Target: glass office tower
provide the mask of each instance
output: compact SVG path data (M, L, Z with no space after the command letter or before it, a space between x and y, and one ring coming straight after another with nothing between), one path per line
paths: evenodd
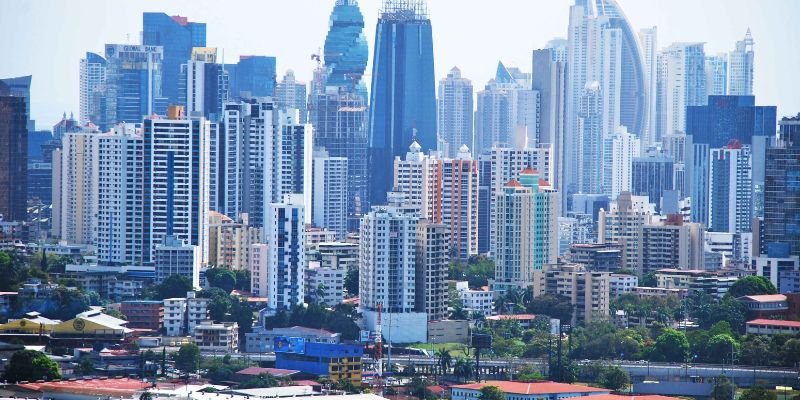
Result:
M390 190L393 180L393 160L395 156L402 156L412 141L416 140L425 152L436 149L437 137L436 104L432 30L424 0L384 0L376 31L372 77L369 126L369 151L368 170L370 175L369 196L373 205L386 203L386 192Z

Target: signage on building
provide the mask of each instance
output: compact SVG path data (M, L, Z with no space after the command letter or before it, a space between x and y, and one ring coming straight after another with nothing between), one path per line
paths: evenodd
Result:
M296 337L276 336L274 339L274 344L273 348L275 353L305 353L305 339L300 337Z
M360 342L365 343L367 343L371 341L371 332L368 330L360 330Z

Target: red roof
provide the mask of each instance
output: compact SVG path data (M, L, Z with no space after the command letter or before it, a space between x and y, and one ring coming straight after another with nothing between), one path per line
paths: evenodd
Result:
M445 393L447 389L444 387L439 385L435 385L433 386L428 386L427 389L431 391L433 393L437 395L441 396Z
M506 183L505 187L522 187L522 185L515 179L513 179Z
M534 169L530 167L527 167L520 172L520 174L537 174L538 172Z
M564 393L596 393L601 392L610 393L611 390L580 385L560 383L548 381L542 382L535 382L497 381L487 381L482 383L478 383L452 386L452 388L458 389L479 390L486 386L495 386L505 393L529 395L559 394Z
M267 374L271 375L275 377L286 377L301 372L297 370L281 369L273 368L249 367L239 371L236 373L242 375L246 375L257 376L261 374Z
M140 392L152 386L152 383L144 382L135 379L125 378L114 378L110 379L64 380L60 381L42 382L19 384L16 386L34 391L70 393L94 395L125 396L129 396L137 392Z
M757 295L743 296L739 299L745 299L757 302L770 302L783 301L787 301L787 297L782 294L774 294L770 295Z
M182 26L186 26L188 23L188 19L189 18L176 15L171 17L175 22Z
M664 396L658 395L630 395L608 394L599 394L601 395L582 396L569 398L572 400L639 400L676 400L680 398L675 397Z
M294 385L299 386L321 386L322 384L318 382L311 380L297 380L292 382Z
M793 327L800 328L800 321L787 321L783 320L761 319L757 319L746 322L749 326L751 324L756 325L766 325L780 327Z
M533 314L505 314L501 315L498 315L485 317L485 319L490 320L531 320L537 317Z

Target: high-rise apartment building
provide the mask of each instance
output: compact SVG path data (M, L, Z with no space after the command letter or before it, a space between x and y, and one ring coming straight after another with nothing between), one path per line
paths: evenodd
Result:
M204 119L182 119L182 107L172 106L167 119L145 119L143 123L144 150L143 171L144 175L143 190L145 226L143 244L144 257L145 262L154 261L154 251L156 246L163 243L165 236L172 236L186 245L199 246L201 253L201 265L207 262L208 238L209 186L209 140L210 122Z
M617 243L623 248L622 263L622 269L634 269L639 267L640 245L643 225L650 223L655 211L647 196L633 196L627 192L623 192L611 204L608 210L600 210L598 217L598 242L602 244Z
M417 290L416 281L417 225L420 218L418 208L404 206L403 193L391 192L389 196L389 206L373 206L371 211L362 218L360 233L359 280L360 310L365 319L366 329L374 330L377 324L377 317L379 309L382 316L383 335L389 341L409 343L425 340L427 331L427 313L418 312L420 306L418 302L424 302Z
M263 242L260 229L249 225L249 219L246 213L240 215L240 221L235 221L224 215L214 211L209 211L209 257L208 264L216 266L226 266L234 270L249 270L251 265L251 249L254 244Z
M186 112L188 116L200 116L215 122L223 118L224 105L228 102L229 86L229 77L222 64L217 63L217 48L192 48L191 58L182 65L181 78L182 82L181 93L179 93L180 104L186 104Z
M648 99L647 103L648 107L648 121L646 127L640 134L640 138L645 147L655 144L658 140L656 124L658 117L657 113L658 95L657 75L658 67L658 34L657 27L653 26L654 27L641 29L638 34L640 43L642 50L642 58L644 69L645 84L647 88Z
M347 221L348 179L347 181L348 163L347 157L331 157L327 151L323 149L314 151L312 178L313 182L312 203L312 221L315 226L336 232L337 240L344 240L348 230Z
M372 77L369 125L369 154L368 163L370 204L383 204L392 182L393 158L402 155L413 140L417 141L425 152L437 148L436 97L432 29L424 0L384 0L376 30Z
M417 222L416 231L416 252L415 279L416 311L427 314L428 321L436 321L446 319L448 315L448 286L447 281L450 247L449 232L446 225L425 220Z
M171 235L165 235L161 242L155 245L153 263L155 266L155 283L160 284L170 277L175 275L184 277L190 280L194 288L200 288L200 280L199 276L201 267L202 255L202 250L200 246L187 244Z
M558 218L559 194L530 167L520 172L519 178L508 181L497 195L497 208L496 226L493 231L496 236L496 251L494 255L496 261L495 280L495 290L503 291L513 287L524 288L534 284L534 274L542 269L544 265L556 263L558 255Z
M752 161L750 147L734 141L724 148L710 150L709 162L708 193L708 230L716 232L742 233L751 231L753 191L752 178Z
M181 66L191 59L193 47L206 47L206 23L190 22L187 17L177 16L170 16L164 13L156 12L144 12L143 19L142 44L146 46L158 46L163 48L163 72L161 84L163 89L163 94L170 104L177 104L181 96L179 92L179 86Z
M451 158L456 157L462 145L473 147L473 87L470 79L462 78L460 69L453 67L448 73L446 78L440 80L438 90L438 132L439 151L444 157Z
M281 81L276 84L274 100L276 101L276 105L281 109L296 109L299 113L299 123L304 124L308 121L307 100L307 87L305 82L299 81L295 78L294 71L289 68Z
M0 167L0 209L0 215L7 221L25 221L27 217L27 184L28 124L27 103L25 97L13 94L7 84L0 80Z
M283 202L270 204L266 229L267 253L266 288L267 304L272 310L288 309L298 304L303 304L305 293L305 270L306 266L304 245L305 209L303 195L290 194L285 196Z
M539 128L537 143L550 146L552 153L553 175L550 180L555 188L561 191L564 174L563 168L565 107L566 83L566 59L567 45L566 40L557 39L549 42L547 48L533 51L532 82L532 90L538 92L539 104L538 122ZM562 196L562 210L566 210L564 201L566 197Z
M303 204L311 206L312 187L313 130L311 124L300 124L299 110L294 109L278 110L274 125L274 133L265 137L264 170L264 189L265 211L267 208L266 203L270 202L274 203L281 202L287 194L302 194L304 199ZM311 213L305 213L306 223L311 223Z
M631 185L632 189L632 193L639 195L647 195L650 202L656 205L656 210L660 210L662 197L665 191L674 190L674 159L662 153L656 152L649 152L645 156L634 158L632 162L632 169L631 173L632 181Z
M684 223L680 215L670 215L665 222L641 225L641 237L638 270L640 277L647 273L666 268L689 269L702 269L704 258L704 233L702 225L697 223Z
M707 56L705 60L706 87L707 95L727 95L728 77L728 59L726 53L713 56Z
M105 49L106 68L105 87L102 97L101 112L98 124L104 131L121 122L133 123L141 121L143 117L155 114L162 115L166 113L169 100L162 92L162 84L164 80L164 47L155 45L140 45L106 44ZM176 84L179 78L176 71L174 78ZM189 59L189 54L181 63Z
M508 67L499 61L495 78L489 81L483 90L477 93L477 108L475 116L475 154L480 154L494 147L510 147L518 149L536 146L538 96L538 92L530 91L531 79L530 74L521 72L518 68Z
M588 323L595 320L603 320L608 318L610 301L610 283L611 273L600 271L587 271L585 267L579 264L559 264L546 267L543 281L544 293L564 296L568 297L575 310L572 316L571 324L582 323Z
M62 137L62 148L54 151L54 162L58 164L57 170L61 173L54 180L53 191L59 191L57 197L59 202L54 204L54 216L59 216L59 223L53 225L61 229L53 234L69 244L90 245L94 243L98 214L98 162L99 152L97 148L99 131L88 130L68 133Z
M80 96L79 100L80 114L80 124L85 125L89 122L97 123L100 119L102 92L105 84L106 74L106 60L101 56L91 52L87 52L84 58L80 59Z
M704 106L707 102L704 43L673 43L659 55L659 78L662 82L663 88L663 96L660 100L657 112L661 114L663 119L660 136L685 131L687 124L687 106Z
M632 189L632 170L633 160L640 156L641 143L639 138L631 133L624 127L620 127L611 139L612 151L612 159L611 163L612 167L610 171L611 177L611 197L616 198L623 192L630 192Z
M753 95L754 67L754 41L749 27L744 38L744 39L736 42L735 48L729 55L729 85L727 94L737 96L746 96Z

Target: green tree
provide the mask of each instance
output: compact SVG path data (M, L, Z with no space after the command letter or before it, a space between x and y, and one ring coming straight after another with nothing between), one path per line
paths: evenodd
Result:
M647 273L643 276L642 277L640 281L640 286L647 287L656 287L657 285L657 279L654 271L652 271Z
M610 366L605 368L604 368L600 375L599 380L600 384L604 387L612 390L617 391L626 387L630 384L630 377L627 372L618 366Z
M357 296L359 293L359 272L358 268L348 268L345 278L344 283L344 287L346 291L348 296Z
M154 398L153 394L152 393L148 391L144 391L139 397L139 400L153 400Z
M739 344L730 334L718 334L711 337L708 341L707 347L708 361L720 363L723 362L731 362L733 357L738 353L739 348Z
M736 298L743 296L770 294L776 294L777 290L770 280L761 276L748 276L740 279L733 284L729 289L726 295L730 295L731 297Z
M73 318L78 314L90 309L90 302L88 296L84 293L78 290L69 289L64 287L59 287L52 291L50 298L51 302L48 302L42 312L46 317L65 321ZM50 305L54 305L51 309Z
M409 394L421 400L432 400L436 398L432 391L427 388L432 384L423 378L415 376L410 381L407 387Z
M784 362L786 366L793 366L800 362L800 338L794 338L786 341L783 345L781 350L782 350Z
M572 317L573 308L570 301L566 296L546 294L533 299L528 303L527 310L529 312L538 315L546 315L552 318L561 320L562 323L568 323L571 321Z
M500 390L497 386L485 386L480 389L480 393L478 397L479 400L506 400L506 396L504 392Z
M449 352L449 351L444 348L439 348L441 349L436 350L435 355L438 361L437 363L442 370L444 374L447 374L451 366L452 362L452 357Z
M278 381L274 376L270 374L263 373L239 385L239 389L265 388L269 388L274 387L278 385Z
M661 335L657 338L651 354L652 361L679 362L685 362L689 355L689 343L684 333L671 328L666 328Z
M450 319L453 320L465 320L469 319L469 313L465 310L461 304L456 304L450 314Z
M242 291L251 291L251 273L249 269L240 269L234 271L236 282L235 289Z
M209 286L222 289L226 293L230 293L236 286L236 276L234 272L228 268L224 267L216 267L210 268L206 271L206 279L209 285Z
M21 381L52 380L61 378L61 373L57 364L45 354L34 350L19 350L13 354L5 371L4 378L6 381L15 383Z
M88 358L83 358L79 364L75 371L77 374L85 376L88 375L92 375L94 372L95 366L92 360Z
M191 280L187 277L180 275L172 275L163 281L161 284L153 286L148 296L149 297L154 300L163 300L169 298L181 298L186 297L187 292L193 291L193 285Z
M701 328L708 329L718 322L723 321L727 321L735 332L744 333L746 317L746 308L735 298L727 295L717 302L713 300L705 304L698 305L693 315L698 321Z
M103 311L104 314L111 316L118 319L127 320L127 316L126 316L119 311L113 308L108 307L110 308L105 308Z
M742 400L777 400L777 396L775 392L760 386L756 386L751 388L745 389L739 399Z
M201 356L199 347L193 343L187 343L182 345L181 345L175 357L175 364L177 368L185 372L195 373L199 368Z
M733 400L735 392L735 387L731 381L726 377L721 375L716 378L714 386L712 392L711 396L713 400Z
M741 342L740 347L739 360L742 364L749 365L760 366L769 365L769 360L774 360L780 358L775 355L771 347L769 339L760 335L747 335Z
M0 291L16 291L20 282L20 278L19 276L23 268L22 264L18 259L16 254L4 251L0 251L0 276L4 277L0 281Z

